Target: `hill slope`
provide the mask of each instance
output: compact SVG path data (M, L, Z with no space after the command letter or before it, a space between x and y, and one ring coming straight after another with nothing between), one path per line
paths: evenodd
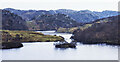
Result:
M9 12L10 11L2 10L2 29L5 30L27 30L29 28L26 26L26 22L19 16Z
M119 20L120 16L119 14L119 16L115 16L102 19L99 20L107 20L107 22L96 23L94 24L90 27L84 30L79 29L75 31L74 32L72 38L76 41L84 43L88 43L86 44L91 43L93 44L94 43L100 43L115 44L120 44L118 40L120 40L119 38L120 36L118 33L120 33L120 28L117 27L120 26L119 24L120 22L120 18Z
M63 14L56 14L52 15L44 15L33 18L33 21L35 21L37 25L36 27L38 27L39 25L40 30L54 30L60 27L66 28L75 27L80 25L82 24L78 23L72 19L68 16Z

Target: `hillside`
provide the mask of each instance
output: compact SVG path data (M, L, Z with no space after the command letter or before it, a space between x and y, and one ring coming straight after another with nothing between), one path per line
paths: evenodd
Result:
M2 29L5 30L27 30L28 28L26 25L26 21L24 20L19 16L9 12L10 11L2 10Z
M86 29L83 30L79 29L75 31L74 32L72 38L76 41L87 44L101 43L114 44L118 44L116 45L120 44L118 40L120 40L119 38L120 36L118 33L120 32L120 29L118 27L120 22L119 17L120 19L120 14L119 16L115 16L101 19L98 21L105 21L105 20L108 22L99 22L101 23L97 22L90 27Z
M56 30L58 28L62 27L62 28L71 28L72 27L80 26L81 24L76 22L75 20L71 19L69 16L63 14L54 14L54 15L42 15L42 16L35 17L33 18L31 23L29 22L29 25L31 25L32 24L32 28L34 29L34 28L39 28L39 30ZM34 25L33 25L34 24ZM35 25L36 24L36 25Z

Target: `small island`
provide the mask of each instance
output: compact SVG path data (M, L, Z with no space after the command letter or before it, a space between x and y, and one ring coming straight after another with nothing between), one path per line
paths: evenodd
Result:
M54 44L56 48L76 48L76 42L70 42L72 43L64 42L61 42Z

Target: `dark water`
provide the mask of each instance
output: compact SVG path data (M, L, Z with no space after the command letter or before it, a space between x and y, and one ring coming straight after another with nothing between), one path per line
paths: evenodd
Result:
M117 60L118 58L118 47L116 46L100 45L84 45L79 43L77 44L77 48L75 49L67 48L69 49L59 49L55 48L53 44L55 43L51 42L35 42L33 43L23 43L24 47L15 49L12 49L2 50L2 59L5 60ZM73 34L61 33L56 33L53 31L39 31L47 35L50 34L48 35L52 35L63 36L67 42L71 42L71 39L69 39L72 35ZM37 32L39 32L38 30Z

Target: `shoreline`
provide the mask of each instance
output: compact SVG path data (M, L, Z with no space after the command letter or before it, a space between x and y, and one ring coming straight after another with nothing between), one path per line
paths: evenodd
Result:
M106 44L106 45L110 45L110 46L120 46L120 44L117 44L117 43L109 43L109 42L79 42L79 41L75 41L75 42L83 44L84 46L86 43L87 45L92 45L95 44L96 46L97 44ZM49 41L48 39L47 41L19 41L19 42L15 42L19 44L22 44L23 45L22 43L37 43L38 42L39 43L39 42L57 42L57 41L60 41L60 40L56 40L56 41ZM7 49L12 49L12 48L20 48L20 47L16 46L17 47L7 48ZM62 39L64 39L65 42L65 38L63 36L58 36L58 37L61 37ZM11 43L16 44L12 42L9 42L8 44ZM60 33L55 31L55 33ZM43 33L39 35L45 34ZM67 34L70 34L70 33L67 33ZM64 40L61 40L61 42ZM24 47L24 46L21 46L21 47ZM1 47L0 49L2 49ZM38 33L38 32L35 32ZM7 42L6 43L7 44ZM49 30L50 31L50 30ZM18 32L19 32L19 31ZM28 31L29 32L29 31ZM34 33L33 33L34 34ZM36 35L36 34L35 34ZM51 35L50 35L51 36ZM54 35L53 35L54 36ZM71 38L70 38L71 39ZM74 42L74 41L73 41Z
M110 44L106 43L88 43L76 42L83 45L100 45L113 46L114 47L115 46L119 47L120 45L116 44L112 44L108 43ZM25 46L21 43L44 43L42 42L15 42L18 43L20 45L22 46L20 46L8 47L7 45L7 48L0 48L1 49L12 49L24 47ZM51 42L43 42L46 43L53 43ZM13 42L9 42L9 43L13 43L14 44ZM6 42L6 44L7 44L7 43Z

